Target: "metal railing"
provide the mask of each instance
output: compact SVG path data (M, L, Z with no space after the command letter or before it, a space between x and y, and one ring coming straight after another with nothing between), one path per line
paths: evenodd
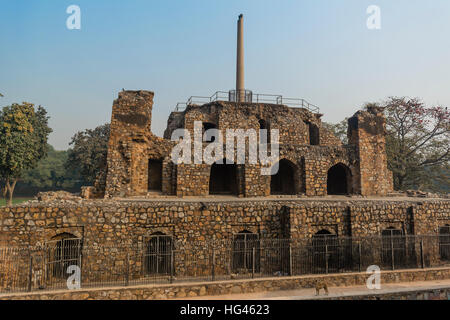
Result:
M293 98L286 98L281 95L263 94L256 94L249 90L244 90L241 92L238 90L231 90L227 92L223 91L216 91L213 95L208 97L202 96L191 96L186 102L177 104L175 110L175 111L180 112L185 110L188 105L202 105L208 103L219 101L234 102L240 101L250 103L262 103L284 105L296 108L304 108L314 113L319 113L320 109L316 106L303 99Z
M377 265L383 270L391 270L445 266L450 266L450 235L442 236L402 236L358 238L316 237L307 240L279 239L258 239L258 237L236 237L232 240L201 242L174 241L168 236L160 236L157 240L153 237L131 246L83 246L81 239L67 239L37 247L19 248L0 248L0 293L21 292L40 290L67 289L67 282L73 271L74 265L80 269L81 288L184 282L221 280L352 272L361 272L366 270L368 266Z

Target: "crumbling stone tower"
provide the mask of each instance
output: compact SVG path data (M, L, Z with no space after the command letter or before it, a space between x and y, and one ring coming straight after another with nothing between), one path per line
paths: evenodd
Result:
M173 194L172 179L174 169L169 156L173 146L172 142L153 135L151 128L151 118L154 93L150 91L140 90L138 91L123 91L119 93L119 97L114 101L112 111L110 136L108 150L107 165L108 169L105 190L105 197L122 197L147 195L148 191L154 187L151 183L156 184L155 188L167 194Z
M356 156L355 175L353 183L355 192L364 196L381 195L385 195L393 191L393 180L392 173L387 167L386 145L385 136L386 133L385 120L382 107L369 106L365 111L361 110L348 120L348 136L349 144L356 146Z
M108 156L107 160L108 168L105 195L108 196L112 194L124 196L133 193L133 186L139 184L139 176L133 172L139 162L139 155L143 153L138 150L143 148L148 140L148 133L151 132L151 115L154 93L149 91L124 91L119 93L118 99L114 101L112 109L111 130L108 148Z

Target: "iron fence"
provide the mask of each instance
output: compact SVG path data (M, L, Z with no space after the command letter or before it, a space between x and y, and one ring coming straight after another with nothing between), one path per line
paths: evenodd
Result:
M180 112L190 105L200 105L213 102L220 101L236 102L238 101L250 103L263 103L285 105L296 108L304 108L314 113L319 113L320 109L316 106L303 99L295 98L286 98L281 95L263 94L254 93L249 90L231 90L227 92L221 91L216 92L211 96L192 96L185 102L177 104L175 111Z
M84 245L82 239L62 239L50 242L40 246L24 248L0 248L0 293L33 291L38 290L66 289L70 281L74 280L73 272L77 267L80 272L80 284L81 288L201 281L306 275L365 271L369 265L377 265L383 270L390 270L450 266L450 238L447 234L434 236L405 236L389 235L361 238L315 237L305 240L260 239L256 234L237 234L230 240L202 242L174 241L170 236L162 235L152 237L130 246L104 246Z

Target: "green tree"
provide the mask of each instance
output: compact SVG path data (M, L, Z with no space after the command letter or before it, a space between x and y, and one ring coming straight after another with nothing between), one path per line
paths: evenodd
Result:
M386 138L386 149L388 160L388 168L393 172L394 180L394 189L399 190L417 189L428 191L447 193L450 191L450 115L448 109L439 106L433 107L427 107L417 98L391 97L382 103L367 103L365 108L371 105L384 107L387 133ZM337 124L328 124L328 126L336 135L342 139L347 127L347 119Z
M67 167L80 172L86 184L93 184L96 178L106 170L107 153L110 130L110 124L105 124L92 129L87 129L84 131L80 131L73 136L70 144L72 148L68 150L68 154Z
M448 166L450 158L450 114L447 109L439 106L427 107L417 98L410 99L405 97L390 97L383 105L385 109L387 131L386 146L389 169L394 173L394 185L398 191L413 188L418 188L424 190L436 191L435 184L436 180L448 176ZM445 179L440 182L448 188L450 181Z
M12 206L12 200L15 186L18 180L26 170L30 169L36 166L39 160L46 156L47 152L47 139L52 130L48 126L48 118L46 110L40 106L35 110L33 103L25 103L19 104L14 104L4 107L0 113L0 176L3 178L8 196L7 204Z
M77 171L66 168L66 164L68 156L68 152L64 150L60 151L55 150L51 145L48 145L48 155L39 161L36 167L25 172L16 186L16 190L15 194L25 196L29 196L34 195L38 192L43 191L49 191L64 190L72 192L79 190L83 183L83 179Z
M329 123L325 122L322 123L323 126L329 130L334 133L334 135L340 139L343 143L344 144L348 144L347 130L348 124L348 119L350 118L346 118L340 122L336 124Z

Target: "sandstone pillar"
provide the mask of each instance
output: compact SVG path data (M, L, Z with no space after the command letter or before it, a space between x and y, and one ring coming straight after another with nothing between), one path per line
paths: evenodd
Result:
M245 101L245 96L244 73L244 52L243 29L243 14L239 15L237 34L237 61L236 84L236 101L239 102Z

